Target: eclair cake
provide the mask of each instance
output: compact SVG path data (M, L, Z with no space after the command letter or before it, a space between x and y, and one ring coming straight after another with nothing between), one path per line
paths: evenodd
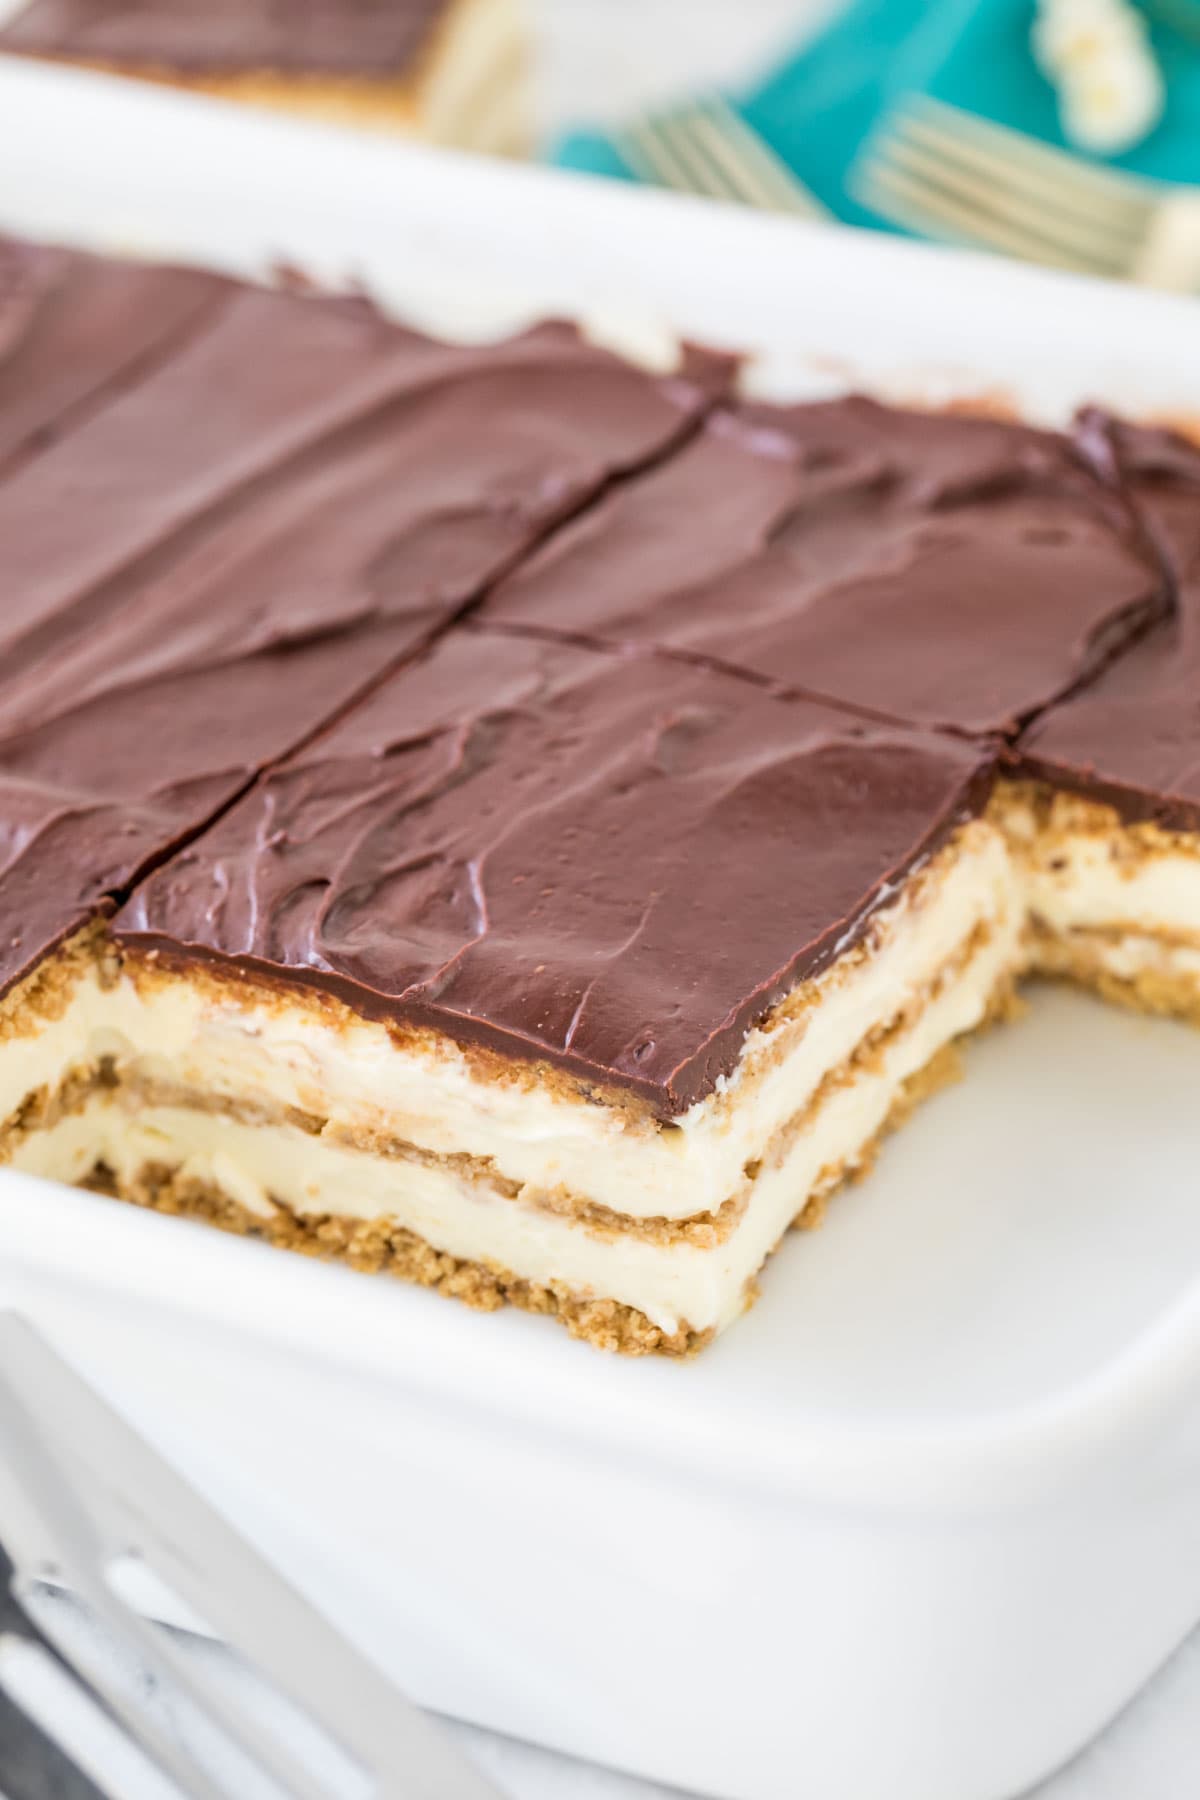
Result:
M8 1165L421 1283L487 1308L513 1301L608 1349L683 1354L704 1345L746 1309L773 1248L871 1160L880 1137L952 1068L955 1041L1006 1011L1027 973L1067 975L1128 1003L1200 1018L1200 455L1181 437L1087 413L1068 431L888 408L862 398L774 408L740 401L727 359L690 351L666 374L633 366L556 323L487 347L445 345L390 324L365 301L266 291L203 275L8 243L0 248L0 535L7 601L0 627L0 1143Z

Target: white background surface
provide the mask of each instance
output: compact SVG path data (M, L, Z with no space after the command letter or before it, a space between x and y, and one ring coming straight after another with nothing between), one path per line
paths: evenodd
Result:
M750 70L806 11L803 0L740 0L725 5L719 0L542 0L546 39L543 117L548 126L579 117L599 116L676 88ZM1041 1793L1045 1800L1185 1800L1193 1800L1200 1768L1200 1643L1181 1655L1155 1686L1088 1756ZM648 1800L664 1791L466 1730L463 1738L477 1749L480 1759L516 1800ZM940 1696L932 1692L928 1705L936 1713Z

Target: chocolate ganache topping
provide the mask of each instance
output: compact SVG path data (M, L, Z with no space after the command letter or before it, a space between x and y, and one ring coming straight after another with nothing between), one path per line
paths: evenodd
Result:
M909 722L976 732L1005 731L1090 676L1167 604L1162 571L1135 529L1123 497L1095 476L1069 439L1003 421L901 411L854 398L804 407L719 409L685 450L642 481L614 493L556 537L488 598L484 615L490 622L682 652L736 665L773 686L805 691Z
M852 943L881 895L978 805L991 759L965 740L868 722L806 700L777 699L733 675L513 635L454 631L295 757L270 772L219 823L140 887L113 926L125 945L188 957L216 957L341 996L362 1013L562 1065L586 1080L632 1088L666 1118L682 1112L734 1066L747 1028L790 988Z
M0 244L0 983L9 984L232 800L260 770L299 744L440 629L550 529L613 478L662 453L694 420L729 373L720 359L693 359L693 376L657 379L584 342L569 326L548 325L491 347L450 347L393 326L364 302L317 299L244 287L212 277Z
M776 409L731 403L729 362L697 354L668 379L634 369L555 324L485 348L450 347L391 325L365 302L266 292L186 270L141 268L0 241L0 984L9 985L98 913L128 948L336 995L368 1016L556 1066L585 1088L624 1088L665 1120L678 1116L734 1068L748 1027L857 940L900 881L982 806L999 765L1115 797L1130 812L1194 825L1200 817L1200 455L1181 439L1088 416L1071 438L1003 422L896 411L862 399Z
M1153 820L1171 829L1200 830L1200 449L1174 432L1131 426L1092 411L1079 420L1078 439L1103 474L1130 495L1169 574L1172 604L1168 614L1088 689L1044 714L1021 738L1018 755L1022 770L1111 804L1127 819Z
M276 0L32 0L0 33L0 48L33 55L99 62L157 71L212 74L252 70L385 77L405 70L423 53L435 23L448 10L445 0Z

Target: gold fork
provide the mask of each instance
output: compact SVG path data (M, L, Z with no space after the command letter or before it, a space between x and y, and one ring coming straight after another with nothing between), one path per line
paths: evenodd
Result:
M855 198L890 221L927 236L1080 273L1120 279L1181 293L1200 293L1200 189L1160 183L1091 166L1071 154L941 102L921 96L897 111L866 147L850 177Z
M831 216L764 140L718 95L710 95L679 109L650 116L626 128L617 138L617 147L638 178L674 190L747 205L757 209L823 220Z

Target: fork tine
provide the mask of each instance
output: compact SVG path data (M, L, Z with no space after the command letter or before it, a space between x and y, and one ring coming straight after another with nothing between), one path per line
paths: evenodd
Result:
M746 185L722 159L712 153L712 131L690 111L686 114L673 116L661 122L661 129L679 166L685 171L690 191L727 202L756 205L759 201L747 192Z
M977 209L921 180L915 180L890 163L870 163L857 173L853 181L855 196L874 211L920 234L970 247L998 250L1023 260L1039 262L1074 273L1092 272L1089 267L1054 250L1043 241L994 221L982 222Z
M642 121L625 129L619 145L636 174L676 190L760 209L812 218L824 215L819 204L770 149L719 96L713 96L683 110Z
M685 143L681 146L676 135L664 120L644 121L629 127L620 138L620 148L636 174L654 184L684 193L725 200L738 198L721 178L702 166L697 166Z
M1115 183L1113 192L1059 177L1055 164L1043 166L1036 156L1000 155L970 133L937 125L914 109L895 121L895 141L914 143L1004 189L1022 195L1042 212L1053 211L1058 222L1111 240L1128 239L1134 242L1143 232L1153 203L1148 196L1135 193L1127 196Z
M1099 273L1116 273L1128 258L1129 246L1100 227L1092 228L1064 218L1030 198L1005 187L1000 179L989 179L978 173L972 163L959 160L953 150L939 152L899 135L883 151L893 167L914 181L922 182L973 209L977 232L981 237L994 238L999 229L1022 233L1030 241L1026 256L1039 261L1058 260Z
M732 178L739 175L748 184L746 197L761 196L750 201L766 209L790 212L813 218L829 218L828 213L766 141L719 95L714 94L696 106L697 128L705 134L711 155L723 161Z
M1153 201L1152 189L1142 178L1120 171L1095 168L1072 153L1028 136L1024 133L924 95L908 106L904 116L923 118L961 139L965 137L1006 164L1020 165L1031 176L1039 176L1061 188L1071 188L1094 204L1114 208L1129 206L1142 213Z
M712 166L721 172L731 191L741 203L766 211L794 211L790 202L778 189L773 181L740 154L714 123L699 117L691 128L694 142Z
M684 180L683 172L668 151L665 155L658 130L646 120L628 126L618 136L618 147L623 157L638 178L652 185L680 188Z

